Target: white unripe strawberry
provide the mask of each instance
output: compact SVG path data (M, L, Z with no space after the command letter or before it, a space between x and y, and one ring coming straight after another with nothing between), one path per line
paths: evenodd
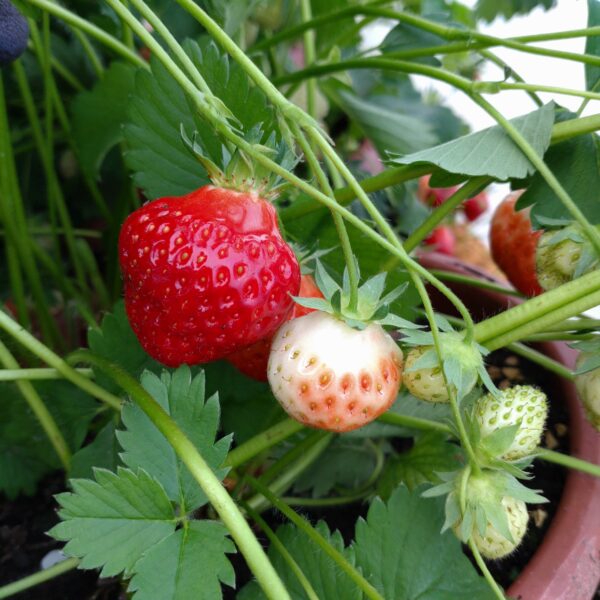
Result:
M267 373L272 392L289 415L308 426L340 432L353 430L368 423L387 410L396 399L402 379L402 352L394 341L379 324L372 323L362 330L352 328L339 318L320 310L288 322L279 329L272 343Z
M525 502L516 499L509 496L504 496L501 501L502 507L506 514L508 525L513 541L509 540L497 531L492 524L488 522L484 535L480 535L476 527L473 532L473 541L480 552L485 557L491 559L499 559L512 553L521 542L526 532L529 518Z
M497 396L490 394L480 397L475 406L475 417L479 425L482 439L499 429L519 424L517 432L511 444L502 454L502 458L509 460L515 460L533 453L540 442L547 416L547 399L545 394L540 390L531 386L519 385L499 392Z
M600 367L575 376L575 384L579 397L583 404L588 419L595 428L600 431ZM578 358L576 364L578 370L589 357L589 354L581 353Z

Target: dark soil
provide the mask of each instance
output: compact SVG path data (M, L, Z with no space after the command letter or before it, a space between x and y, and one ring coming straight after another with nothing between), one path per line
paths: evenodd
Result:
M0 586L38 571L42 558L49 552L62 546L44 534L58 521L53 495L64 490L64 481L61 474L54 474L43 480L35 497L30 498L22 497L14 501L0 500ZM531 519L528 534L516 553L504 560L488 563L496 581L506 588L514 581L541 542L558 504L566 478L566 470L560 466L536 460L532 470L534 477L527 485L532 488L541 490L550 503L529 506ZM551 399L548 429L542 444L561 452L568 452L568 416L559 402L552 402L554 390L552 384L553 380L544 369L503 350L492 353L487 359L491 376L499 387L527 382L543 389ZM16 596L20 600L124 600L128 597L118 579L99 579L96 572L75 570L60 576L52 581ZM311 520L326 519L331 529L339 529L347 543L353 539L355 519L366 515L367 507L364 503L345 507L314 511L303 511ZM238 574L238 589L252 577L241 555L230 556ZM276 526L284 518L272 512L267 518ZM224 587L225 599L235 598L235 592Z

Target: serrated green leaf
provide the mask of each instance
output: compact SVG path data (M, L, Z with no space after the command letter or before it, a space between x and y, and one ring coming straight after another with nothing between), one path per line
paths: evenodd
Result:
M222 598L221 582L233 587L235 583L235 572L225 553L235 553L235 546L227 536L227 529L220 523L215 521L198 520L189 522L187 526L176 531L149 549L135 565L135 573L130 582L128 589L134 600L214 600Z
M437 483L441 481L437 473L452 471L459 467L462 454L457 446L446 441L443 435L433 432L428 432L418 437L411 449L388 460L377 486L378 493L385 500L389 498L400 483L404 483L411 491L423 483Z
M580 136L552 146L543 159L578 207L592 224L600 224L600 204L591 190L600 189L600 174L598 166L597 138L594 134ZM572 222L572 216L553 191L539 174L535 174L526 190L519 199L516 206L517 210L531 205L530 218L535 229L543 228L548 219L567 219Z
M143 371L148 370L159 372L163 367L149 356L142 348L129 323L125 310L124 301L120 301L115 304L112 312L103 317L100 330L90 329L88 333L88 345L92 352L120 366L137 380ZM94 374L97 382L106 389L114 393L121 394L122 390L113 380L98 369L94 369Z
M159 61L152 59L152 73L138 71L129 113L129 121L124 130L126 140L130 148L126 156L127 165L134 171L135 184L144 190L149 198L182 195L209 183L206 171L194 157L190 154L180 136L181 127L190 136L196 131L198 141L207 156L218 164L223 160L223 146L210 125L200 119L177 84ZM220 53L213 42L205 41L201 47L193 41L185 44L186 51L214 93L236 117L236 121L241 133L249 133L260 124L262 133L261 142L266 143L275 129L275 118L261 91L255 86L251 86L247 75L237 63L230 63L228 58Z
M205 402L205 379L203 371L193 378L189 367L183 366L171 374L164 370L160 378L153 373L147 372L142 375L141 382L144 387L184 432L219 478L223 478L228 470L220 468L227 454L231 440L228 436L214 442L219 426L220 411L218 399L215 394ZM143 469L155 477L163 486L169 498L178 504L184 513L188 513L208 502L205 494L167 440L143 411L135 403L128 403L122 409L122 421L127 429L117 432L118 439L124 451L121 456L124 463L132 469Z
M103 159L111 148L123 139L122 126L126 120L129 98L134 88L135 68L128 64L113 62L91 90L82 92L74 99L72 106L72 128L73 136L78 152L81 168L86 175L93 179L97 178Z
M171 504L162 486L145 472L135 473L127 469L119 468L116 474L103 469L95 470L95 480L79 479L70 480L74 492L59 494L56 498L61 507L58 514L63 520L48 533L56 539L67 543L63 550L67 555L81 558L80 567L84 569L102 568L100 576L107 577L121 573L130 574L135 564L146 551L173 532L177 521Z
M391 163L400 165L417 164L432 164L452 173L456 173L471 177L485 175L503 181L513 178L523 178L533 173L535 168L500 126L497 125L482 131L470 134L423 151L403 156L391 156ZM511 123L533 147L538 155L543 156L550 143L551 132L554 121L554 104L550 103L526 115L513 119Z
M0 388L0 476L0 491L11 499L22 493L33 494L38 480L51 470L60 468L61 464L55 451L28 405L13 383L1 383ZM64 381L35 381L34 387L51 414L72 452L76 452L85 438L89 424L97 412L98 406L96 402L79 389Z
M319 600L332 600L336 599L351 600L361 600L363 596L360 590L345 572L316 544L303 532L289 524L278 528L276 534L310 582ZM295 575L276 549L271 545L268 554L270 559L293 600L307 600L306 593ZM314 528L337 550L343 554L350 563L354 565L354 554L351 548L345 548L341 534L337 532L331 533L328 526L320 520ZM241 600L256 600L265 598L263 592L254 584L245 587L237 597Z
M538 6L540 6L547 10L556 4L556 0L504 0L500 1L496 0L478 0L475 10L476 16L487 22L491 22L497 17L502 16L507 20L515 15L528 13Z
M119 449L115 433L115 423L111 420L100 430L93 441L89 444L81 449L72 456L69 473L69 478L91 478L93 474L93 468L103 468L114 472L120 464L118 453Z
M355 541L352 546L356 554L356 562L368 579L385 598L401 598L405 600L428 600L487 599L495 597L484 580L476 571L462 551L459 542L451 532L440 534L444 519L443 500L423 499L417 489L411 493L405 486L400 486L385 505L378 497L372 502L365 522L362 518L357 522Z

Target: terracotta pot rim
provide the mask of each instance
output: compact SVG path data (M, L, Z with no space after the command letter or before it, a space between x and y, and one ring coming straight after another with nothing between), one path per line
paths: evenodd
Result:
M535 554L506 593L511 597L526 600L590 600L594 595L600 581L600 494L600 479L577 471L569 470L561 497L551 524ZM587 421L573 383L557 376L553 376L565 400L569 415L570 455L598 464L600 463L600 435ZM427 253L419 257L421 264L426 267L482 278L503 285L507 285L480 270L451 257L434 253ZM562 342L547 342L536 346L544 353L568 367L573 367L577 353ZM478 308L484 305L496 305L496 309L504 309L519 303L518 299L488 290L477 290ZM464 296L473 294L473 289L461 284L450 284L453 290Z

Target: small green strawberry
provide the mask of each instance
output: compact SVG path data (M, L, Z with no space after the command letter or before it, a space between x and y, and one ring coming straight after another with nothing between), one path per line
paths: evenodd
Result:
M577 225L572 225L557 231L549 231L543 234L539 239L536 251L536 266L537 276L540 286L545 290L551 290L580 276L598 267L598 260L590 242Z
M585 370L585 363L592 359L592 355L585 353L581 353L576 362L576 368L575 385L579 396L584 406L589 421L596 429L600 431L600 366L589 370Z
M485 557L491 559L498 559L506 556L512 553L518 546L521 542L526 532L529 518L525 502L516 499L509 496L503 496L501 503L502 509L506 515L507 520L510 533L512 537L512 542L503 535L488 521L487 526L482 536L476 528L473 533L473 541L480 552Z
M471 391L480 377L486 385L495 389L488 377L483 362L484 349L476 344L465 341L462 333L453 331L445 321L440 320L442 332L439 336L439 345L442 362L442 366L433 345L427 342L433 341L431 333L416 331L408 332L402 342L408 345L416 345L409 352L406 359L404 381L411 394L418 398L429 402L440 403L449 401L448 385L453 388L459 400Z
M521 542L527 530L528 516L526 502L536 503L547 502L537 492L522 485L516 478L505 471L484 469L475 474L467 467L458 471L440 475L446 481L424 492L422 496L433 497L448 494L445 503L446 518L442 531L451 528L460 540L465 543L472 541L484 557L492 559L500 558L513 552Z
M448 392L441 367L437 366L429 368L418 368L417 362L429 351L433 351L433 347L421 346L412 349L406 356L404 381L407 388L411 394L418 398L429 402L440 403L449 402Z
M475 405L474 414L479 427L483 443L494 434L497 439L494 441L500 452L501 458L508 460L516 460L533 453L540 442L547 416L547 398L543 392L531 386L519 385L502 391L494 395L490 393L478 399ZM498 433L502 429L510 434L508 439L501 440ZM513 431L508 430L513 427Z

